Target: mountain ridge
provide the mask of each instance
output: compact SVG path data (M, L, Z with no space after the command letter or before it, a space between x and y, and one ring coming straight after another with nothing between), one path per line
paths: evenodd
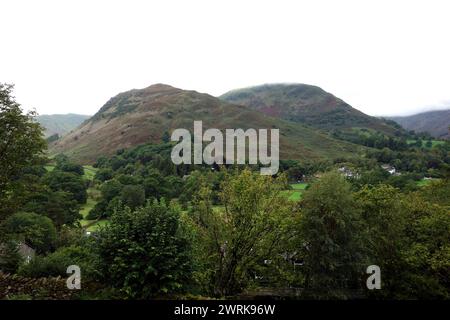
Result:
M450 139L450 132L449 128L450 124L450 108L446 110L436 110L421 112L413 115L407 116L398 116L384 117L386 118L395 121L407 130L413 130L418 133L422 132L426 132L436 138L445 139Z
M50 154L65 153L78 162L87 163L92 163L100 156L113 154L119 150L150 142L156 143L161 142L165 133L169 133L176 128L183 128L192 129L194 120L202 120L205 128L216 128L220 129L235 128L247 129L252 128L280 128L280 156L285 159L329 159L351 155L361 148L343 141L339 141L326 134L299 124L272 117L244 106L232 104L207 94L191 90L185 90L162 84L156 84L142 89L135 89L120 93L108 100L96 114L70 133L50 146Z
M74 129L86 120L91 117L88 115L84 115L72 113L65 114L48 114L40 115L36 116L36 121L39 122L44 129L44 136L47 137L57 134L61 136L69 132Z

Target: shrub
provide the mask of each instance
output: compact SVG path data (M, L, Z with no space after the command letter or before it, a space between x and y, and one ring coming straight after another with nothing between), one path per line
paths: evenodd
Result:
M148 298L159 294L172 293L183 288L183 284L190 279L190 243L180 227L179 220L179 211L172 207L167 206L164 202L148 202L146 206L133 211L127 207L118 209L112 216L109 224L100 229L95 245L99 258L99 271L112 286L120 290L125 296L133 298Z
M47 256L37 256L27 264L23 264L18 270L18 274L27 277L37 278L55 276L67 277L67 267L71 265L78 265L80 268L83 276L91 277L94 273L94 266L93 264L95 260L91 252L88 247L76 246L72 246L68 247L64 247Z

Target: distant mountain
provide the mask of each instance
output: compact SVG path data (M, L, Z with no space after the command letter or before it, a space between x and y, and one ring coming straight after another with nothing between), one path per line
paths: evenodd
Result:
M449 128L450 124L450 110L429 111L409 116L399 117L386 117L396 122L406 129L409 130L413 130L418 133L423 132L427 132L433 136L437 138L444 139L450 139L450 132Z
M232 103L246 106L272 116L287 120L298 122L328 131L337 130L335 129L344 130L354 128L368 128L388 134L394 134L398 129L383 120L367 115L352 107L342 100L316 86L301 84L266 84L258 86L234 90L226 93L219 97L223 100Z
M69 132L74 129L90 117L86 115L72 114L54 114L52 115L41 115L36 117L36 119L45 129L45 137L49 137L55 134L57 134L61 136Z
M118 150L150 142L159 143L176 128L184 128L192 130L194 120L202 120L204 128L216 128L220 129L233 128L268 128L280 128L280 156L284 159L332 159L338 157L352 156L360 150L359 146L335 139L328 135L303 125L268 116L244 106L235 105L206 94L178 89L167 85L157 84L144 89L127 91L112 98L91 118L86 121L75 130L50 146L51 154L64 153L76 161L83 163L93 163L98 157L112 155Z

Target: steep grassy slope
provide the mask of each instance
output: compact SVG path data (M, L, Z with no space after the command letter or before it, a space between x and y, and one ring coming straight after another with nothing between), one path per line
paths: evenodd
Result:
M450 139L450 108L449 110L431 111L409 116L401 117L387 117L396 122L406 129L409 130L413 130L418 133L421 132L427 132L433 136L437 138L444 139Z
M45 129L45 137L51 136L55 134L59 134L61 136L69 132L74 129L90 117L86 115L70 114L55 114L53 115L41 115L36 117L36 119Z
M340 99L325 91L318 87L304 84L268 84L264 85L234 90L224 94L220 98L228 102L246 106L264 113L271 116L302 123L310 125L314 127L330 131L334 129L364 128L373 129L388 134L392 134L397 130L383 121L374 117L369 116L355 109Z
M230 128L268 128L280 128L280 156L285 159L319 159L341 157L354 155L360 148L352 144L336 140L326 134L299 124L271 117L246 107L231 104L206 94L178 89L167 85L157 84L141 90L133 90L119 94L111 99L91 118L61 140L53 144L50 148L50 154L65 153L77 161L83 163L93 163L100 155L111 155L118 150L150 142L160 143L164 135L170 134L175 128L184 128L192 130L193 120L203 120L204 129L211 128L225 129Z

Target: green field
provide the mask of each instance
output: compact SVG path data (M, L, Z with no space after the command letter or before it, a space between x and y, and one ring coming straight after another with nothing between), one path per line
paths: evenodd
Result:
M88 195L87 202L81 208L79 212L83 217L83 218L80 222L83 227L95 223L94 220L87 220L86 218L91 209L96 205L97 201L97 200L100 195L98 190L93 188L89 188L87 191Z
M54 170L55 166L53 165L47 165L43 167L49 172L52 172Z
M421 186L426 186L430 184L434 181L440 180L438 179L423 179L416 182L417 187L418 186L423 187Z
M84 204L80 210L80 214L84 217L82 218L85 219L89 212L95 205L98 202L96 201L90 197L88 197L87 202L85 205Z
M84 217L80 222L82 226L86 228L87 231L95 231L98 227L98 225L102 224L102 220L97 221L95 220L87 220L86 218L89 213L94 207L98 201L97 201L101 195L99 190L93 187L91 187L87 190L88 196L86 204L81 207L80 214ZM98 169L85 165L87 166L83 166L84 170L84 178L87 180L92 181Z
M98 197L100 196L99 190L90 187L87 191L88 195L87 202L81 208L79 212L84 218L80 221L81 226L84 227L89 226L85 229L88 231L95 231L98 227L98 226L103 224L107 221L100 220L100 221L91 220L87 220L86 218L91 209L96 205ZM97 169L91 166L87 165L83 166L84 170L84 175L83 177L87 180L92 181L97 171ZM56 165L48 165L44 168L49 172L53 171Z
M299 201L302 197L302 192L307 188L308 184L306 183L297 183L289 185L291 186L291 190L286 190L281 193L286 196L289 200L294 201Z
M103 219L98 221L86 228L86 231L94 232L97 231L100 227L105 225L109 223L110 222L106 219Z
M295 183L297 184L292 184L290 185L292 189L297 190L305 190L308 186L308 184L306 183Z
M92 181L95 175L98 170L95 168L89 165L85 165L84 167L83 165L84 171L84 177L87 179Z

